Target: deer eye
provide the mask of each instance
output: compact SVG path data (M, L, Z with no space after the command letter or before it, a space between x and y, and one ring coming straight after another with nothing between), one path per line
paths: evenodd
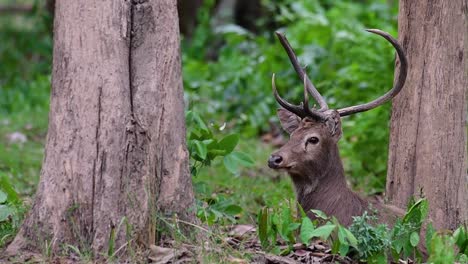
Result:
M310 142L310 144L314 144L314 145L318 143L319 141L320 140L316 137L314 136L307 139L307 141L308 145Z

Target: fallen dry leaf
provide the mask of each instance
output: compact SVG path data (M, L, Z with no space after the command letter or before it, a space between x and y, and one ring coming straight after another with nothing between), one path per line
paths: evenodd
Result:
M179 263L183 263L185 259L191 255L190 251L189 251L185 248L169 248L161 247L154 245L150 245L150 253L148 257L148 258L151 262L152 263L158 264Z

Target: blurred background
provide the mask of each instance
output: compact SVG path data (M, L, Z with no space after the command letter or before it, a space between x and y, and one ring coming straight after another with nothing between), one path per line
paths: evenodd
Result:
M277 30L285 33L309 76L332 108L339 108L369 101L383 94L393 85L394 50L384 39L366 32L365 28L379 28L397 37L397 1L373 0L350 1L340 0L178 0L181 34L181 47L186 108L190 113L187 126L194 184L201 205L223 204L217 209L230 204L241 204L245 221L261 206L272 205L294 196L289 178L269 170L266 165L267 156L288 137L283 135L275 115L277 106L271 91L271 75L275 72L280 93L291 102L299 102L302 97L302 85L274 34ZM18 200L30 205L39 177L47 128L51 76L53 19L53 1L0 0L0 182L3 188L14 189ZM340 142L340 148L348 179L354 189L367 194L381 193L385 188L389 125L390 103L371 111L344 118L343 123L344 136ZM234 168L221 158L210 160L200 165L190 141L203 124L216 136L237 134L240 139L237 149L249 157L240 162L241 168ZM215 211L213 221L218 218Z

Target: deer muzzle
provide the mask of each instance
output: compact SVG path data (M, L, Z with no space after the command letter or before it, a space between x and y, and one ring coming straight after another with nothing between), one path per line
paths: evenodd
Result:
M282 162L283 164L283 160L282 156L275 154L273 154L269 157L268 162L268 166L273 169L277 169L281 168Z

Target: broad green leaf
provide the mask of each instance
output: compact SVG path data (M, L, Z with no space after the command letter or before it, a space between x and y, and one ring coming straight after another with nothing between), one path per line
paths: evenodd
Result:
M7 197L6 193L4 193L1 189L0 192L0 204L2 204L6 202L7 201Z
M223 162L227 170L233 174L237 174L239 170L239 164L237 160L231 155L232 153L224 157Z
M281 213L281 218L279 232L281 237L285 240L293 240L293 238L291 232L288 230L289 226L292 222L292 220L291 211L289 207L284 207Z
M340 225L338 227L338 236L340 243L344 244L345 245L350 245L356 248L357 248L357 240L353 234L346 228Z
M228 154L232 152L238 143L239 139L239 135L237 134L231 134L221 139L217 145L217 148L225 151L225 154Z
M312 236L310 237L319 237L324 240L326 240L328 239L330 235L336 227L336 225L332 224L328 224L321 226L312 231L310 235Z
M348 239L349 244L355 248L357 248L358 242L355 236L346 228L344 228L346 234L346 238Z
M419 236L417 232L412 232L410 236L410 244L414 247L416 247L418 245L420 237Z
M13 215L14 211L12 208L7 205L0 205L0 222L6 221L8 218L8 217Z
M7 198L10 203L20 203L21 201L17 193L13 187L7 175L2 173L0 173L0 186L2 186L2 191L7 194Z
M241 165L249 167L254 165L255 163L255 162L248 154L241 152L233 152L229 155L232 155Z
M317 217L322 219L327 220L329 219L327 215L323 212L321 210L311 209L310 211L314 213Z
M241 165L244 166L251 166L255 163L254 162L249 156L241 152L232 152L224 157L224 164L227 169L233 174L237 174Z
M339 247L339 252L341 256L346 256L349 250L349 246L350 245L346 244L341 243Z
M196 113L192 111L188 111L186 114L186 118L188 122L192 121L202 130L206 133L211 134L211 132L208 128L205 123L200 116Z
M413 223L418 225L419 226L425 219L427 215L428 211L428 206L427 199L420 199L414 203L407 211L404 217L403 218L403 223Z
M392 241L392 246L396 251L399 255L400 254L403 248L404 244L404 240L400 239L399 239Z
M462 252L466 254L468 254L468 235L464 226L459 226L461 227L457 228L453 234L453 236L455 243L458 247L460 252Z
M348 242L346 239L346 234L343 227L342 226L338 226L338 238L340 242L340 244L346 244L347 246Z
M207 155L207 148L205 144L204 143L197 140L194 140L193 142L195 145L197 153L200 158L205 159Z
M300 223L290 223L287 228L288 232L292 232L298 229L301 225Z
M302 218L302 223L300 233L300 238L303 244L308 244L310 239L312 238L314 229L315 229L314 225L310 219L307 216Z
M436 231L435 230L431 222L427 226L425 241L426 243L426 247L427 249L431 248L431 242L434 235Z
M243 210L242 207L238 206L238 205L231 204L224 208L223 207L223 212L226 214L233 215L237 215L241 213L242 213Z

